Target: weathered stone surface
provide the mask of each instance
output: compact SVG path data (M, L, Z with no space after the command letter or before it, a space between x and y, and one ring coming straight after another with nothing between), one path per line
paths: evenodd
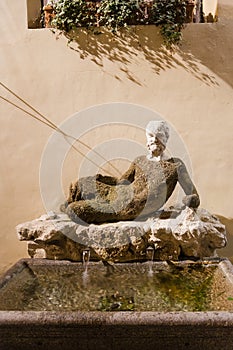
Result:
M17 225L16 229L19 240L24 240L29 241L28 248L28 252L31 257L54 259L63 260L61 259L66 259L74 261L82 261L82 252L85 248L85 246L74 241L68 238L69 235L73 236L76 234L77 224L70 220L66 214L49 212L51 213L43 215L38 219ZM92 258L95 258L95 254L92 250Z
M157 216L144 221L124 221L99 225L92 224L88 226L80 225L70 220L67 215L51 213L42 216L38 219L17 226L17 231L19 239L29 241L28 248L29 255L32 257L45 257L51 259L68 259L74 261L82 261L82 251L87 247L90 248L92 260L105 260L111 262L143 260L147 259L147 248L151 245L154 249L154 259L161 260L177 260L184 257L191 258L199 258L215 256L215 249L223 248L226 244L226 235L225 228L215 216L202 209L193 210L187 207L183 210L179 211L173 210L160 212Z
M96 224L132 220L145 220L161 208L166 202L173 192L176 185L179 182L187 195L184 199L186 205L195 208L199 206L199 197L195 188L189 176L184 163L179 158L171 158L167 160L153 161L144 156L139 156L134 161L126 172L119 180L109 176L103 176L99 174L80 179L70 186L69 195L67 201L61 206L61 210L67 214L71 219L77 223L82 224L82 220L86 223L92 223Z
M227 244L225 226L221 224L217 217L211 214L204 209L193 210L190 208L186 208L176 217L171 219L163 220L156 218L151 226L151 235L149 241L154 243L155 247L155 255L158 253L166 255L171 254L165 259L176 259L182 256L200 258L214 256L215 254L215 249L223 248Z
M61 211L66 213L73 221L81 225L85 223L92 224L97 224L123 221L134 220L146 220L152 216L163 207L172 194L178 182L186 195L183 199L183 204L191 208L197 208L200 203L199 196L195 187L182 160L178 158L169 158L165 153L166 146L169 136L169 127L165 121L149 121L146 127L147 148L149 152L148 156L143 155L136 158L131 164L129 168L119 179L115 177L98 174L78 179L76 182L70 185L67 201L60 206Z

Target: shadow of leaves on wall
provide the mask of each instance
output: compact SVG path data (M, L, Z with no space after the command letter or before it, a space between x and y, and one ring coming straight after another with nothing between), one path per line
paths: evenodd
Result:
M184 39L182 45L182 51L185 59L186 55L193 57L212 72L226 83L233 87L233 67L232 63L233 51L232 39L233 33L233 21L231 20L222 19L220 22L214 23L196 24L192 26L188 26L184 32ZM204 74L203 79L208 81L208 78ZM231 15L233 19L233 8L231 8Z
M115 70L116 74L114 76L116 79L121 80L121 75L119 72L124 74L131 81L141 86L146 84L137 72L142 71L142 61L144 62L143 69L152 70L155 74L159 74L163 71L170 69L181 68L207 85L218 85L215 77L208 74L203 70L200 63L191 53L183 52L181 48L172 48L168 50L163 43L162 38L157 27L152 25L148 26L132 26L128 29L121 30L118 34L114 34L103 28L97 28L94 33L84 28L81 28L74 32L66 34L70 48L78 53L82 59L89 58L106 72L112 75L106 67L107 60L118 64L119 68Z
M224 248L218 251L219 256L228 257L231 261L233 264L233 218L228 218L217 214L216 216L218 217L222 224L224 224L226 228L227 234L227 246Z

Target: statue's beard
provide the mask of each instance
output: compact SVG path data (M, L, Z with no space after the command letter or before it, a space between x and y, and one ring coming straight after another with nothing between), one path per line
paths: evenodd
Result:
M157 157L162 155L163 153L164 148L162 146L154 144L147 144L148 149L151 156L153 156Z

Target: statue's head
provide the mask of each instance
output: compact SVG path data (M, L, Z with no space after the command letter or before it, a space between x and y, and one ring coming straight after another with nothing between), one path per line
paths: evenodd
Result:
M153 157L157 157L162 156L162 155L166 148L166 144L168 140L169 136L169 128L166 122L164 121L151 121L147 124L146 128L147 146L147 147L151 156Z

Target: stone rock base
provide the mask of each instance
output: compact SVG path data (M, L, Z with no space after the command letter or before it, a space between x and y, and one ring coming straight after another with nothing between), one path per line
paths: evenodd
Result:
M28 252L31 258L44 258L61 260L82 261L83 257L83 251L90 249L90 260L101 260L111 262L142 261L150 259L157 260L177 260L185 258L200 259L206 257L212 257L216 256L215 250L222 248L226 245L226 233L225 228L215 216L210 214L204 209L200 209L194 210L187 207L184 210L178 211L172 209L160 212L145 221L123 221L115 223L109 223L98 225L91 224L86 226L77 224L69 219L66 214L58 213L48 213L35 220L18 225L16 228L19 240L24 241L28 241Z

